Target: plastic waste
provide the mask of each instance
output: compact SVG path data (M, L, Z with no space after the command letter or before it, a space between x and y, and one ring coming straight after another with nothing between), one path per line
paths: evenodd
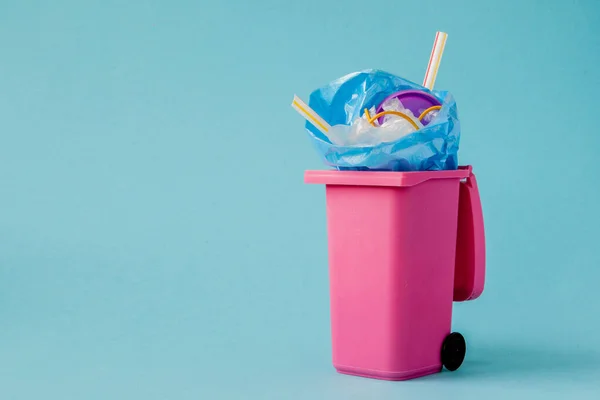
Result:
M325 164L340 170L431 171L458 169L457 155L460 137L460 126L456 102L449 92L429 89L403 78L381 70L369 69L345 75L312 92L307 105L332 127L325 134L308 120L305 125L311 141ZM419 92L438 106L421 117L422 110L402 103L404 97L394 95L403 91ZM378 109L385 111L398 111L408 116L409 120L392 114L379 115ZM371 118L378 116L373 127L365 113L365 108ZM416 129L410 121L416 124Z
M401 102L396 98L391 98L385 102L382 106L383 111L401 113L407 117L402 117L396 114L385 114L378 118L368 117L377 115L373 106L369 111L364 113L361 117L354 120L351 125L343 125L341 124L332 126L326 135L331 142L340 146L350 146L354 147L367 146L374 146L379 144L392 142L419 129L423 128L423 125L419 119L413 115L412 111L404 108ZM383 123L379 124L382 119Z

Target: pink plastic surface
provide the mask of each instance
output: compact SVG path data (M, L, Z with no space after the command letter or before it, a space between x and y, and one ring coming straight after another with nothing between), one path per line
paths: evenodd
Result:
M471 171L471 167L465 167L471 175L460 185L457 242L457 249L455 266L454 301L474 300L480 296L484 289L485 277L485 239L483 213L476 178Z
M380 379L403 380L439 372L442 367L440 352L444 338L450 333L454 290L460 190L461 180L471 177L469 168L455 171L427 172L384 172L306 171L305 183L326 184L333 363L338 372Z

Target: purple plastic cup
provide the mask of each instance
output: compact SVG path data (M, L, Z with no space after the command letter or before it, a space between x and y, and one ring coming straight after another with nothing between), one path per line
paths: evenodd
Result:
M423 111L433 106L440 106L441 102L434 96L425 92L417 90L405 90L403 91L395 92L384 99L377 108L375 112L379 113L383 111L383 104L389 100L389 99L396 98L400 101L405 108L411 110L414 116L418 118ZM377 121L382 124L385 116L381 116ZM428 125L424 121L420 121L424 125Z

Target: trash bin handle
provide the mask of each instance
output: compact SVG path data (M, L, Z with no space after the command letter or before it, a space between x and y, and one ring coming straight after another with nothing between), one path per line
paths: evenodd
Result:
M469 176L460 183L457 234L454 288L454 302L473 300L479 297L483 291L485 282L485 238L483 214L480 196L476 178L472 171L472 166L459 167L468 170Z

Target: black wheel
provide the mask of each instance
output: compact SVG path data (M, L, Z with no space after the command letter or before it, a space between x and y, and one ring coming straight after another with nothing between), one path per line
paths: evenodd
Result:
M463 336L457 332L453 332L446 337L443 343L441 353L442 363L447 370L452 371L457 370L463 362L466 352L466 342Z

